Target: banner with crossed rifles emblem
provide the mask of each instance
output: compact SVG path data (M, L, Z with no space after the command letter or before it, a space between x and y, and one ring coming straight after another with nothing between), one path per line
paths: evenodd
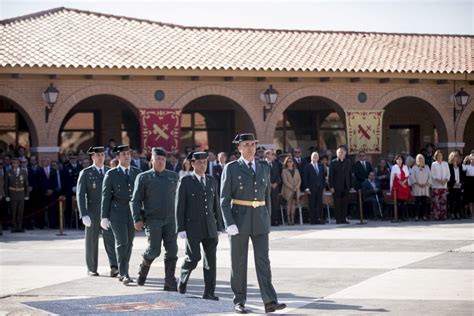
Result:
M161 147L169 151L178 150L180 138L181 120L181 110L167 109L140 109L140 121L142 136L142 148L145 150L149 150L153 147Z
M349 154L356 154L361 151L364 151L369 154L380 154L382 150L382 128L383 110L350 110L346 112L346 119L348 139L348 146Z

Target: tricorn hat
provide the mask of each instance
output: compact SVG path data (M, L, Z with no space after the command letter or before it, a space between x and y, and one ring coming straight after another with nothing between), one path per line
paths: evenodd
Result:
M196 160L207 159L208 157L208 153L206 152L192 152L190 153L189 153L186 159L189 160Z
M162 156L166 157L167 153L166 152L163 148L159 147L153 147L152 150L152 156Z
M115 147L114 146L113 153L117 153L121 152L128 151L130 150L130 146L128 145L119 145Z
M252 133L243 133L245 134L240 134L236 135L233 141L234 144L239 144L240 142L247 141L251 141L258 142L258 140L256 140L254 134Z
M105 152L105 148L102 146L92 146L88 149L87 154L101 153Z

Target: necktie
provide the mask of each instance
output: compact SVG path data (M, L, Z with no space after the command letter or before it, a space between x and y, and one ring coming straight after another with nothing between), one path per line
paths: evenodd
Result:
M127 178L127 182L130 182L129 169L125 169L125 174Z
M104 175L103 172L102 168L100 168L99 171L100 176L103 176ZM127 170L128 170L128 169L127 168Z
M319 170L317 164L314 164L314 168L316 172L316 175L319 175Z
M200 180L202 186L205 191L206 185L205 187L204 176L202 176Z
M367 170L365 161L362 161L362 164L365 170Z
M255 174L255 172L253 168L253 163L251 162L249 162L248 165L253 174Z
M45 168L45 173L47 178L49 179L49 169L47 168Z

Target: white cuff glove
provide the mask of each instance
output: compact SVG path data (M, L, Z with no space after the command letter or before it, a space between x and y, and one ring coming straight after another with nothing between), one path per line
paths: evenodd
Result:
M76 193L76 189L75 185L72 189L72 192L75 193Z
M229 235L234 236L232 235L236 235L240 232L239 231L238 227L234 224L235 225L231 225L227 227L226 231Z
M6 202L10 202L11 198L10 200L10 197L6 197L5 200Z
M91 220L89 216L83 216L82 219L83 224L88 227L92 226L91 225Z
M110 228L110 223L109 219L105 218L101 219L101 224L100 222L101 227L105 230L108 230L109 226Z
M187 234L186 231L180 231L182 232L178 232L178 237L181 239L185 239L187 238Z

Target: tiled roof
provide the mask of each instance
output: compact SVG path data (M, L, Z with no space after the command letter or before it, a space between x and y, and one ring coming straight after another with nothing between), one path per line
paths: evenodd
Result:
M41 67L143 69L228 70L301 71L419 73L473 73L473 36L461 35L400 34L380 33L307 31L189 27L65 8L58 8L26 16L0 21L0 66L21 67Z

